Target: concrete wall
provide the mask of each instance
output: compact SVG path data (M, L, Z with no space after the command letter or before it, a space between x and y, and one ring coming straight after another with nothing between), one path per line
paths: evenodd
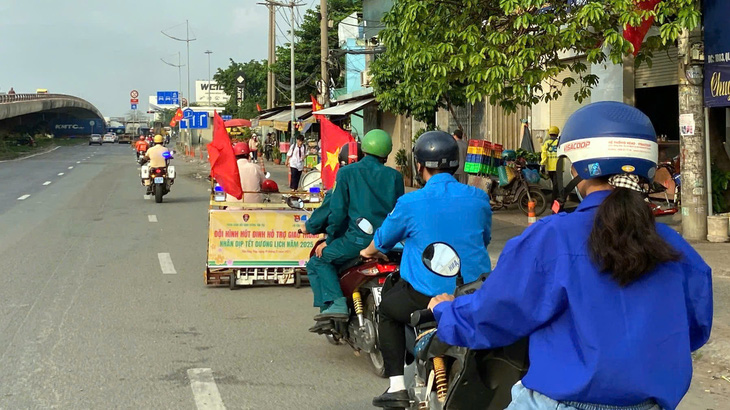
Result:
M50 96L46 98L41 98L33 100L6 102L0 103L0 120L30 114L46 111L70 109L79 109L88 111L88 117L97 117L103 120L103 116L99 110L90 103L82 99L76 97L59 95L57 96Z

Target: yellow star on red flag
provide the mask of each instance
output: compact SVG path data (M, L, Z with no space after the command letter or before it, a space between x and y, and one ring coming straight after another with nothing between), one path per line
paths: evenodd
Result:
M333 172L337 167L338 165L338 160L341 149L341 147L335 150L335 152L326 152L326 160L325 165L326 167L330 167Z

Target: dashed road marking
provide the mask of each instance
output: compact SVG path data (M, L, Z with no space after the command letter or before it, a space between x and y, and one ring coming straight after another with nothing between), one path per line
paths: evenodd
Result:
M57 176L62 176L65 174L62 172L57 174L59 175Z
M52 182L53 181L47 181L42 184L45 186L50 185Z
M70 170L74 168L73 166L69 166L68 169Z
M21 196L16 199L21 201L26 199L30 197L30 195L28 194L24 195Z
M158 253L158 258L163 275L164 274L177 274L170 255L169 253Z
M188 369L187 373L189 378L195 400L196 406L198 410L226 410L224 405L210 368L197 368L195 369Z
M80 164L81 162L82 161L77 161L76 164Z
M148 215L148 221L151 222L158 222L156 215Z

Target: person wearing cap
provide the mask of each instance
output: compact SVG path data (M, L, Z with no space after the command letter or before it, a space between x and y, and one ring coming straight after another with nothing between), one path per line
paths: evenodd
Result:
M556 174L558 139L560 132L559 128L556 126L551 126L548 130L548 134L549 138L542 144L541 159L541 173L547 173L550 178L553 187L552 190L553 200L558 199L558 183L556 178Z
M566 122L558 149L558 173L567 159L571 162L570 175L582 200L576 211L543 218L506 244L495 269L477 292L464 296L439 295L428 304L438 323L437 337L447 344L475 349L490 349L508 346L528 336L530 367L525 376L512 387L512 401L507 410L540 409L583 409L644 410L675 409L690 386L692 375L692 352L704 345L710 336L713 313L712 271L699 254L673 229L656 221L644 198L643 186L654 178L658 157L656 133L650 119L636 108L617 102L596 102L577 110Z
M237 159L237 163L241 185L243 193L243 197L240 201L234 197L227 194L226 202L259 203L263 201L263 195L257 192L261 192L261 186L266 178L264 173L260 167L249 160L250 151L249 146L246 142L238 142L233 147L234 154ZM242 209L240 208L233 208L229 207L228 209Z
M358 223L361 219L366 219L376 230L393 209L398 198L403 195L405 189L402 175L394 169L384 165L392 149L392 141L390 135L383 130L375 129L370 131L364 136L361 146L364 155L363 159L341 169L337 172L335 184L332 189L332 195L329 205L330 211L326 231L328 235L334 238L328 243L323 244L315 250L316 255L309 259L307 270L316 272L318 282L317 291L321 293L321 312L314 317L314 321L347 320L349 315L348 306L339 284L338 267L358 257L361 250L369 244L372 238L372 232L364 232ZM314 295L316 304L318 295Z
M425 269L421 261L421 256L428 245L435 242L444 242L452 246L461 255L463 263L462 270L465 282L475 281L479 276L491 272L491 263L487 249L491 239L492 212L488 196L483 190L460 183L453 175L460 166L459 147L452 135L442 131L429 131L419 136L414 148L414 161L417 165L417 178L423 188L402 196L393 210L375 233L373 241L359 254L365 258L373 258L386 253L400 242L404 241L399 280L392 279L383 289L382 300L379 307L379 347L382 353L386 376L391 383L387 391L373 400L373 406L388 408L409 407L404 377L404 361L406 350L405 329L410 320L411 313L426 308L431 297L444 293L452 293L456 286L456 278L439 276Z

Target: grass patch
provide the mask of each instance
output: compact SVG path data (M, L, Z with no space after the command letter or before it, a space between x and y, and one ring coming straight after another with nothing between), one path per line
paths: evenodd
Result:
M18 145L16 141L22 136L16 135L5 135L0 137L0 160L8 160L15 159L41 152L57 146L68 146L79 145L88 143L87 138L49 138L44 135L36 135L35 140L36 146Z

